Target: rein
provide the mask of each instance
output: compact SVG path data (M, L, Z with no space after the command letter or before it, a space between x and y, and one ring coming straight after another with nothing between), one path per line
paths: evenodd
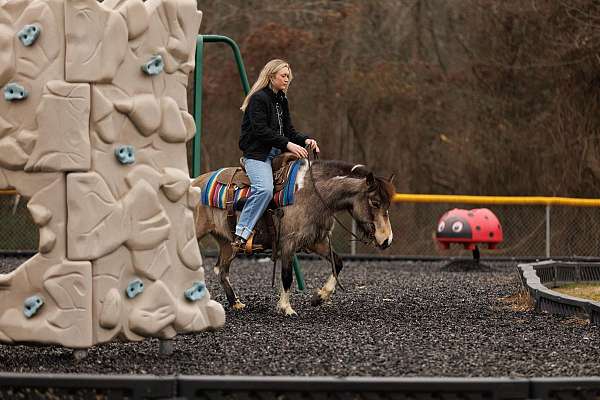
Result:
M318 190L316 185L316 181L313 174L311 158L311 153L309 150L307 159L309 174L316 194L325 208L330 210L335 221L348 233L358 241L366 245L370 245L370 241L368 241L364 238L359 237L346 227L336 216L334 211L327 204L321 194ZM272 280L272 287L274 286L277 262L277 250L280 244L281 220L282 215L278 215L278 224L276 244L274 250ZM339 286L344 292L346 289L342 285L339 280L335 265L334 255L330 235L328 235L329 257L332 268L332 274L336 281L336 285ZM317 160L318 156L316 152L312 152L312 161ZM356 219L348 209L348 212L353 220L357 220Z
M309 174L311 178L315 192L325 208L330 210L335 221L347 232L356 239L366 245L371 244L364 239L359 237L355 234L342 223L335 215L335 211L330 208L325 201L322 196L319 192L316 185L316 181L313 174L311 158L311 152L308 152L309 155L307 160L308 164ZM339 280L337 272L335 266L334 254L331 242L331 235L327 236L328 241L330 262L332 267L332 274L336 281L336 285L345 292L346 290ZM313 161L319 158L316 152L313 152ZM349 213L354 220L354 217L349 210Z
M311 156L310 158L311 153L309 151L308 164L309 174L311 178L315 192L325 208L330 209L330 208L326 203L322 196L319 192L316 186L316 182L314 178L312 169ZM335 213L333 213L333 217L336 222L348 233L358 241L366 245L371 243L363 238L359 237L355 234L349 229L336 217ZM318 159L316 152L313 155L313 161ZM348 211L352 219L356 220L350 211Z

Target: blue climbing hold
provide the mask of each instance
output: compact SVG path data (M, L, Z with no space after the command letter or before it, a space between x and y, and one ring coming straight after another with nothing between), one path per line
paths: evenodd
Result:
M156 55L152 57L151 57L149 61L142 65L141 67L144 72L149 75L157 75L161 73L163 71L164 67L164 63L161 55Z
M118 161L122 164L133 164L135 161L135 154L134 147L130 145L118 145L115 149L115 155Z
M143 282L139 279L133 279L128 285L126 292L128 297L131 299L142 293L144 289L144 285Z
M186 289L184 293L186 298L190 301L196 301L201 299L205 296L207 291L206 287L204 283L199 281L195 281L190 289Z
M17 33L17 35L22 44L27 47L32 45L38 38L41 33L41 26L34 24L26 25Z
M41 307L42 307L44 303L43 299L39 296L37 294L26 299L24 303L23 314L28 318L30 318L36 314Z
M24 100L28 95L28 93L24 87L18 84L13 82L8 84L4 87L4 94L5 100L9 101Z

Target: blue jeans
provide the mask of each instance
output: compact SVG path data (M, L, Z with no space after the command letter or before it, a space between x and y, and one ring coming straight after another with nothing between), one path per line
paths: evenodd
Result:
M256 224L261 217L268 206L269 202L273 199L273 192L274 188L273 181L273 176L271 163L272 159L282 152L276 148L272 148L266 160L262 161L244 158L246 172L251 183L250 195L244 206L236 226L236 235L243 237L245 239L249 238Z

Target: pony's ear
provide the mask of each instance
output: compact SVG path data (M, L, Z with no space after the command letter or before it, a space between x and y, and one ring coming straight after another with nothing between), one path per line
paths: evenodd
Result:
M363 177L369 172L365 165L359 164L357 164L353 166L350 172L351 174L355 174Z
M395 174L392 174L388 179L389 182L392 183L393 183L394 177L395 179Z
M376 189L375 188L375 180L374 176L372 172L369 172L366 178L366 182L369 189L370 190Z

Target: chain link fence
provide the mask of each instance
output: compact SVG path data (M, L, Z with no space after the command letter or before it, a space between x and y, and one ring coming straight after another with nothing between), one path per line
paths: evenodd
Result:
M22 251L27 252L36 251L38 247L39 233L26 206L27 202L25 199L17 195L7 194L0 194L0 219L1 223L0 230L0 252L17 252Z
M532 205L504 205L482 206L470 204L440 203L395 203L390 210L390 216L394 233L394 239L392 247L382 252L363 245L357 245L356 254L382 254L409 256L470 256L472 252L459 245L452 245L448 251L438 246L435 238L438 220L445 212L454 208L472 209L477 208L488 208L498 217L503 229L504 240L495 250L488 249L485 245L480 248L482 256L489 257L497 256L506 257L600 257L600 208L590 207ZM338 241L347 241L349 235L341 235L338 229Z
M438 220L445 212L454 208L463 208L468 209L485 207L490 209L498 218L503 228L504 240L496 249L490 250L483 246L480 250L483 257L600 257L600 208L590 207L527 205L505 205L479 206L471 204L439 203L408 203L404 202L393 204L390 210L394 239L391 247L382 251L352 240L351 235L339 226L334 229L333 244L339 253L387 256L427 257L433 256L447 257L471 256L471 252L453 244L449 250L443 250L436 243L435 236ZM2 223L0 230L0 252L25 251L36 251L39 234L26 207L26 200L18 198L14 195L0 195L0 212ZM216 251L216 246L210 238L206 238L199 243L203 252ZM348 228L352 228L352 220L348 214L340 213L339 219Z

